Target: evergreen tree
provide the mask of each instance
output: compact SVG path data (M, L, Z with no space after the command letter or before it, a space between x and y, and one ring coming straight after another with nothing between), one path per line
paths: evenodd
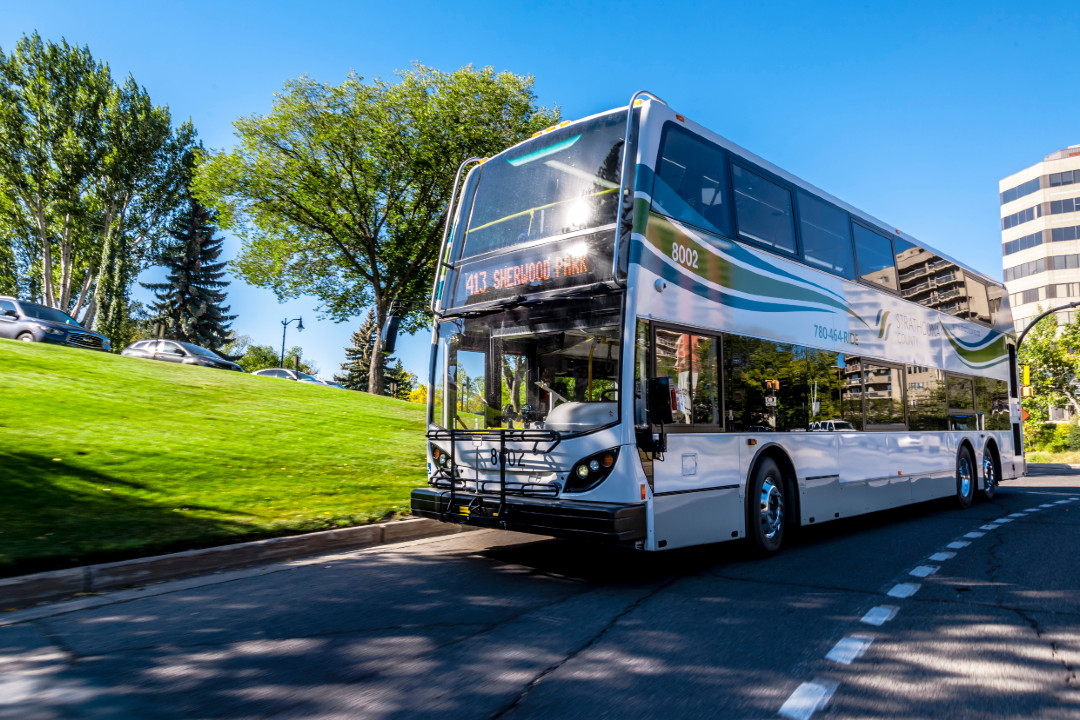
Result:
M357 331L353 333L351 338L352 346L345 349L347 360L341 366L342 373L334 376L334 380L350 390L368 391L368 383L371 361L371 354L373 350L376 338L376 320L374 310L369 310L365 320Z
M415 374L406 371L399 358L389 357L384 359L384 387L383 394L407 401L416 384Z
M217 261L222 251L223 238L213 236L216 230L214 214L195 200L190 198L188 208L176 219L171 234L175 242L164 254L162 263L170 269L165 283L144 283L144 287L154 291L158 301L154 304L155 320L165 327L165 334L172 339L190 342L216 351L230 342L229 322L237 316L227 314L230 308L222 305L228 281L223 280L226 263Z

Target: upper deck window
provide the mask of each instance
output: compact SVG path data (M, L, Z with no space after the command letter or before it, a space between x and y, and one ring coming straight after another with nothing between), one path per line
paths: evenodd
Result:
M798 198L800 225L805 261L807 265L850 279L854 279L854 259L848 217L847 213L804 192L798 192Z
M898 290L897 277L892 246L889 238L868 229L855 223L854 228L854 234L859 275L862 279L894 291Z
M665 129L652 192L653 209L677 220L723 235L731 236L728 181L723 151L675 125L668 125Z
M792 254L796 253L794 223L791 194L787 189L733 163L732 172L738 232L740 237Z
M522 243L598 227L614 222L617 208L626 115L620 111L544 134L487 161L477 169L476 186L468 209L463 256L470 257L507 248Z

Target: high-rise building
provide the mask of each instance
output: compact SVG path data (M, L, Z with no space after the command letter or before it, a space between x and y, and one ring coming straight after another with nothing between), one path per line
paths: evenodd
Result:
M1016 329L1020 333L1040 312L1070 301L1080 300L1080 145L1074 145L1046 156L1043 161L999 181L1001 208L1004 276ZM1075 316L1076 309L1059 312L1059 324L1070 322Z

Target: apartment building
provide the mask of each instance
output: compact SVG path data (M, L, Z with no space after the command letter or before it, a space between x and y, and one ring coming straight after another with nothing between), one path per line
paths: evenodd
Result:
M1022 331L1039 312L1070 301L1080 300L1080 145L1074 145L1046 156L1043 161L999 181L1002 231L1004 278L1017 331ZM1070 322L1075 316L1076 309L1059 312L1059 323Z

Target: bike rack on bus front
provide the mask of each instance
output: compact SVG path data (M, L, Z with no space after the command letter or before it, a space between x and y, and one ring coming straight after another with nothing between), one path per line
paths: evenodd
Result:
M561 435L555 430L519 429L466 430L458 431L452 427L448 430L439 429L427 431L427 440L448 440L450 444L450 462L448 482L450 495L444 510L439 512L441 516L449 515L449 509L455 506L457 478L455 458L457 440L492 440L496 434L499 438L499 494L500 500L498 514L501 524L505 529L507 512L506 499L507 488L506 477L506 442L533 442L531 453L536 454L549 454L561 443ZM481 481L477 478L477 497L484 492L484 487L491 481ZM443 476L436 474L434 487L439 488L438 480ZM550 444L544 450L539 449L541 442ZM529 483L521 483L522 495ZM462 487L466 480L461 480Z

